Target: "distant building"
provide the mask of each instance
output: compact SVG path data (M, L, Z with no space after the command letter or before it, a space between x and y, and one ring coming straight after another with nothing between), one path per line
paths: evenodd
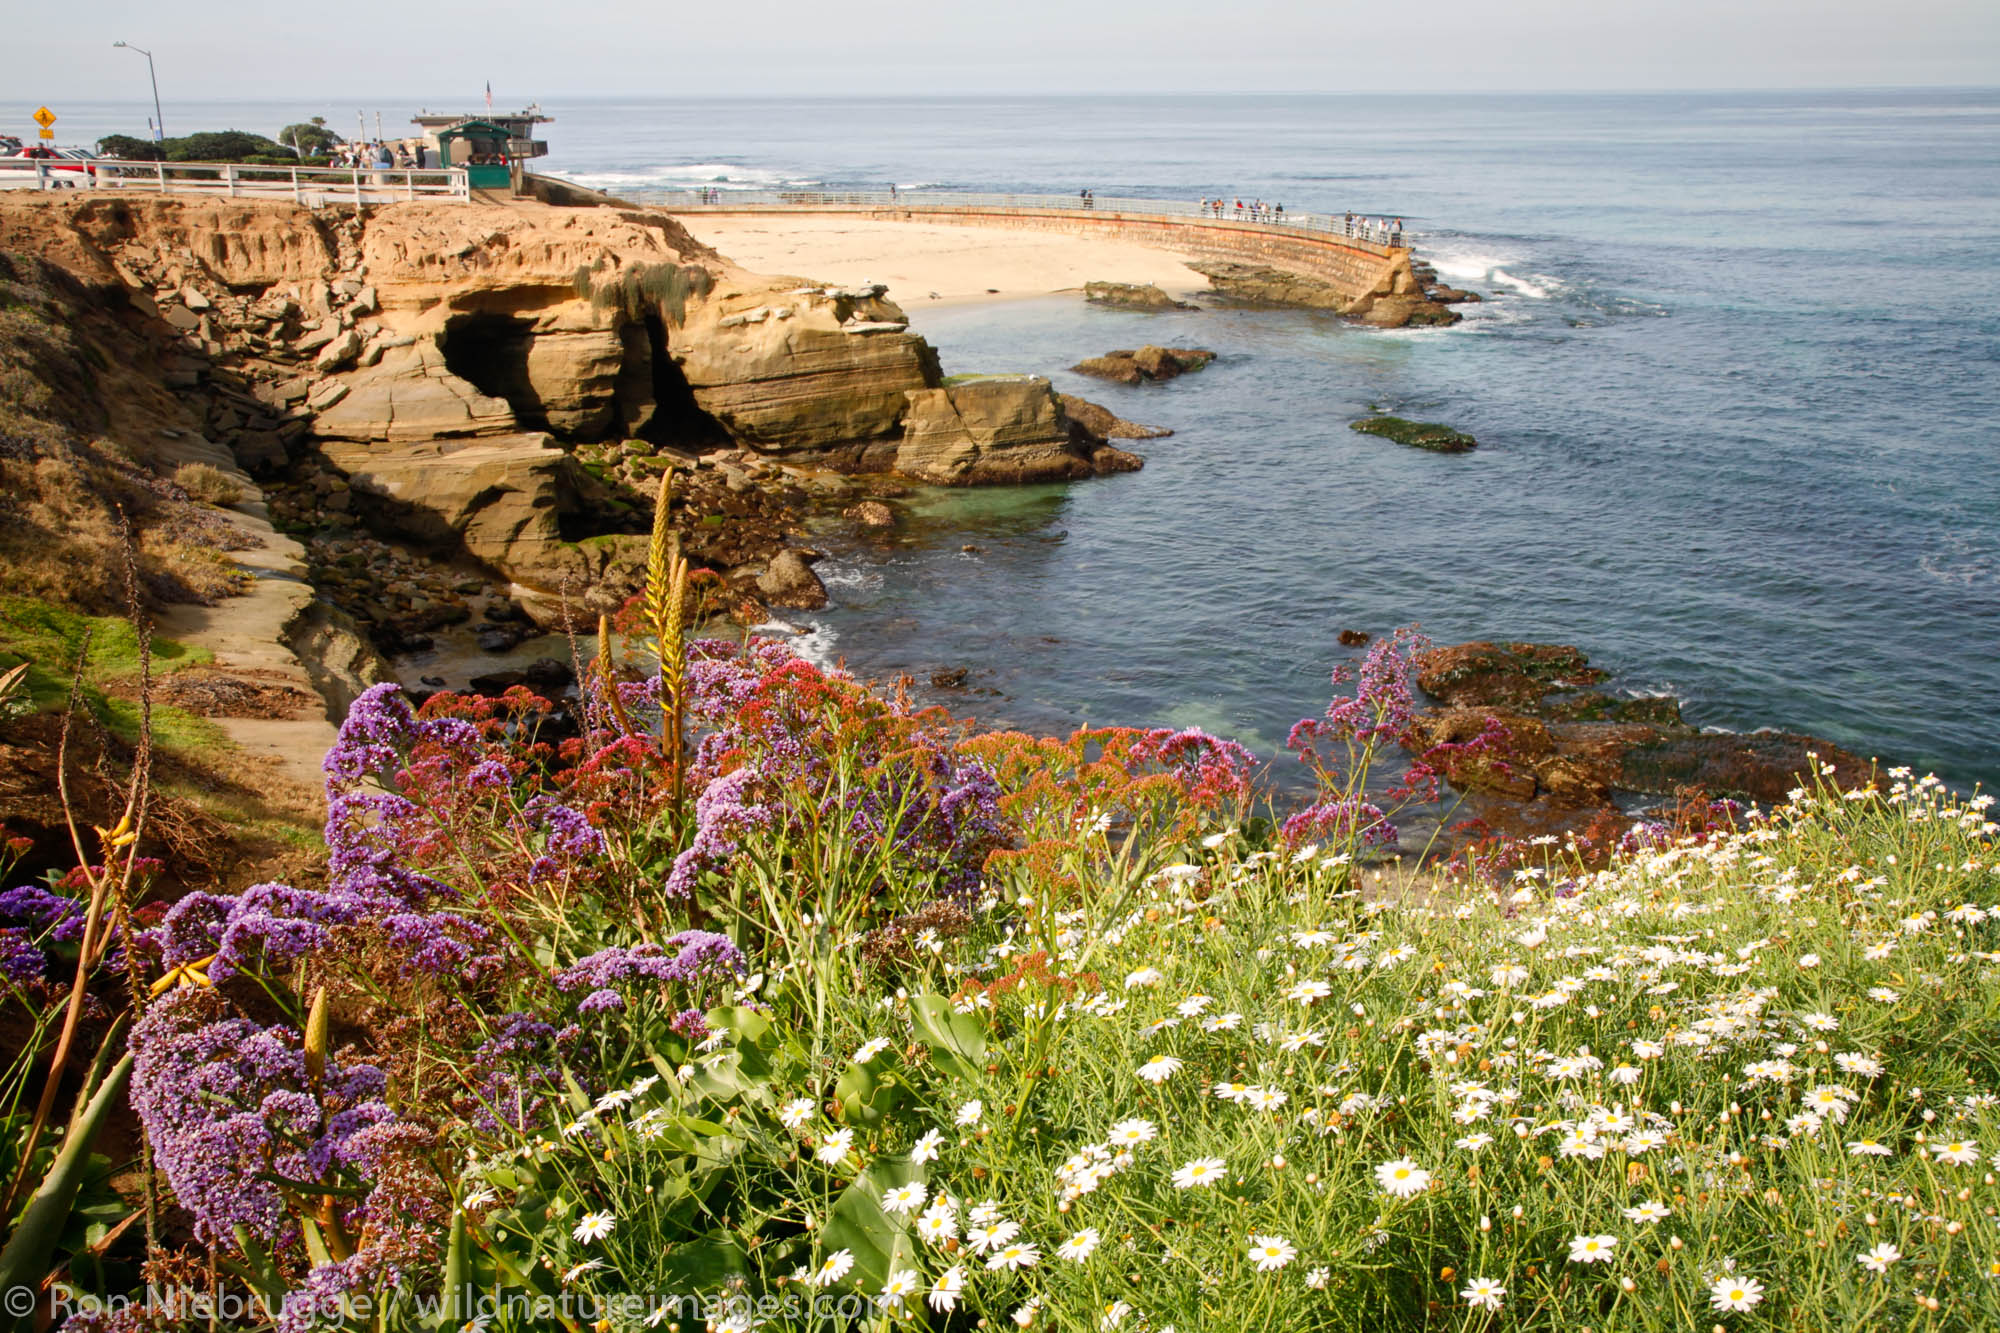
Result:
M475 175L472 184L481 188L505 185L510 174L517 189L518 173L525 161L548 154L547 142L534 138L534 126L553 122L553 118L542 114L538 104L518 113L434 114L424 111L411 120L420 129L431 160L445 166L467 166Z

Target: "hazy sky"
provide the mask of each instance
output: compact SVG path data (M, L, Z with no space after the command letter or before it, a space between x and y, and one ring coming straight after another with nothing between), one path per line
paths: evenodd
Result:
M2000 83L2000 0L1214 0L1001 0L1000 4L942 0L555 0L458 4L373 0L311 5L274 0L81 0L17 0L9 6L0 99L49 102L147 96L144 59L110 46L118 38L154 50L165 101L364 95L471 105L489 77L501 106L582 94L733 95L1148 91L1598 90Z

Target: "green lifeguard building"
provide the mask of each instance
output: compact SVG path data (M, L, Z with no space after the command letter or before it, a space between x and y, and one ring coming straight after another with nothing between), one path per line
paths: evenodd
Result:
M537 105L515 114L456 115L421 113L413 118L439 165L465 167L471 187L478 189L519 189L525 162L547 154L548 144L533 137L534 126L553 122Z

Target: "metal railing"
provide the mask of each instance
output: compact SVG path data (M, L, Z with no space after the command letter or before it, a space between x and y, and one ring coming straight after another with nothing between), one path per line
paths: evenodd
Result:
M675 212L725 212L751 208L793 207L807 209L873 208L1004 211L1009 210L1059 210L1127 215L1167 216L1291 231L1308 231L1393 247L1405 245L1404 232L1389 219L1333 214L1280 211L1272 204L1257 209L1232 199L1201 204L1195 201L1066 195L1002 194L944 191L783 189L641 190L620 191L632 199Z
M465 202L472 197L464 168L411 169L390 167L323 168L222 163L124 161L116 159L0 158L0 188L104 190L197 194L238 198L281 199L313 207L337 204L374 204L404 201Z

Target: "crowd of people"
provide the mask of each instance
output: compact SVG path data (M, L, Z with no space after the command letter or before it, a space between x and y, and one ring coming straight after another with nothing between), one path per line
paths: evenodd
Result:
M1259 198L1247 202L1239 198L1228 200L1217 198L1201 198L1197 206L1201 216L1267 223L1293 223L1299 225L1312 225L1312 214L1287 214L1282 203L1267 203ZM1343 231L1346 237L1400 247L1404 242L1404 219L1360 216L1348 211L1335 229Z
M436 153L421 140L390 143L379 141L335 144L329 155L329 165L336 168L360 167L366 169L424 170L437 168L440 164L436 159Z
M1228 204L1221 198L1203 198L1199 205L1202 215L1220 218L1233 217L1237 219L1265 222L1285 222L1287 218L1282 203L1266 204L1262 199L1255 199L1247 203L1238 197ZM1293 215L1292 220L1299 221L1298 215Z

